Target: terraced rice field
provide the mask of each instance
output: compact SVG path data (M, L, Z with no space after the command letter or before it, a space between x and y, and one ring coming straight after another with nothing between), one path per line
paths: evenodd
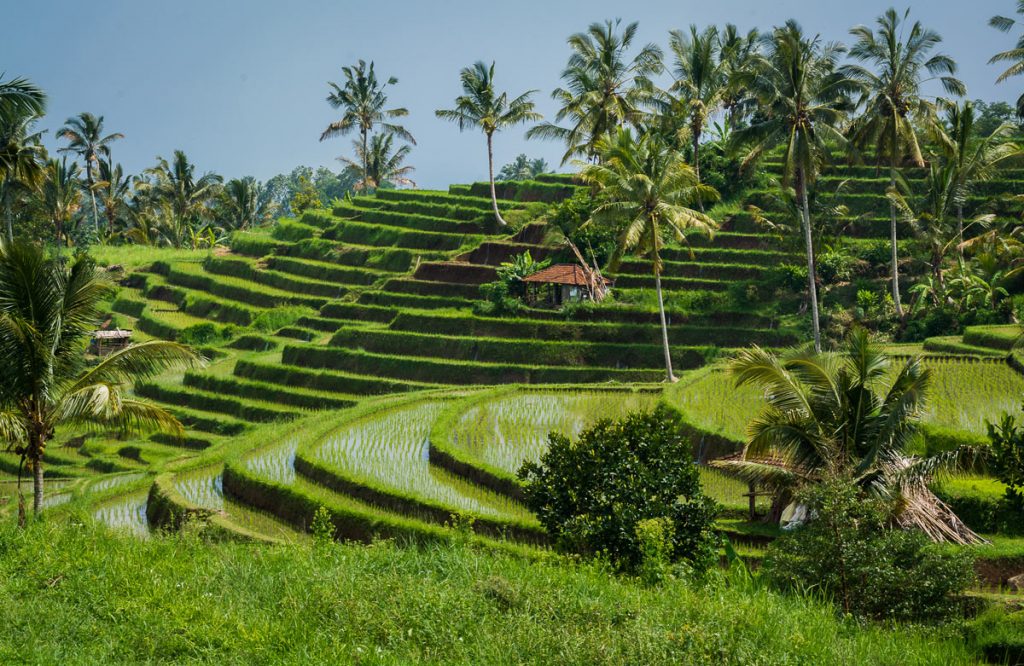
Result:
M454 446L487 465L514 474L526 461L536 461L548 447L548 433L557 432L575 438L582 430L600 418L615 418L636 410L653 408L660 398L660 393L647 392L580 391L576 392L522 392L472 406L460 417L451 434L450 442Z
M270 481L287 485L295 481L295 469L294 465L298 442L297 438L292 437L283 442L261 449L246 457L244 462L247 469L261 478Z
M457 510L485 516L528 520L532 517L525 508L506 498L478 487L430 465L428 437L433 423L447 404L441 400L427 400L374 415L346 425L312 450L314 457L332 465L349 477L367 482L390 492L439 503Z
M103 503L95 507L92 514L95 520L114 529L125 530L140 537L147 537L149 533L149 526L146 512L148 497L148 489L142 489Z

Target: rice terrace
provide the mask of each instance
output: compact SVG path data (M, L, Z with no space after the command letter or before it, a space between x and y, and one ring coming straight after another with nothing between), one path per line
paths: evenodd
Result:
M84 9L61 0L8 8L0 74L0 663L931 664L1024 664L1024 93L1024 2L989 0L973 6L816 6L791 19L752 1L705 8L654 2L620 6L604 1L541 7L398 4L385 22L365 7L182 2L179 8L117 2Z

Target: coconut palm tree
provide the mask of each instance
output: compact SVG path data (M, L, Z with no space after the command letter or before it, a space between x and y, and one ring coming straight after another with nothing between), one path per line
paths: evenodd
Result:
M360 191L375 190L386 185L415 187L415 183L407 176L416 169L403 163L411 150L411 146L405 145L393 148L394 135L389 133L379 133L372 137L367 149L368 153L364 155L360 145L355 146L359 162L343 157L337 158L347 165L347 169L353 170L359 175L353 184L353 190Z
M11 445L31 471L34 479L34 512L40 513L43 496L43 466L47 444L60 428L102 428L134 433L155 430L179 434L183 429L176 419L163 409L131 397L127 391L131 383L171 368L192 367L201 363L201 357L188 348L171 342L155 341L134 345L108 356L93 366L85 362L85 347L101 314L100 303L110 292L112 285L89 257L81 255L68 263L47 256L42 248L26 243L0 244L0 368L6 381L0 383L0 436Z
M73 162L69 165L66 156L60 160L53 158L47 162L44 179L38 196L40 209L52 223L55 234L57 247L61 246L69 224L81 207L81 188L78 180L80 171L79 165Z
M46 152L41 143L41 132L33 132L33 126L39 117L28 113L19 115L20 111L6 113L4 118L0 119L0 200L3 206L7 241L13 240L13 212L15 204L26 194L35 190L43 180L44 172L42 165Z
M906 30L910 9L901 16L892 8L877 19L877 29L859 25L850 31L856 40L850 51L851 57L867 64L874 69L852 64L844 69L847 75L862 84L864 91L861 101L865 108L863 114L853 126L850 137L854 147L863 150L873 150L876 164L889 166L891 187L895 187L900 169L905 160L918 167L925 166L914 122L927 121L934 117L934 105L921 92L922 83L936 77L949 94L963 96L967 92L962 82L954 76L957 66L949 56L933 51L942 40L939 34L915 22ZM890 223L891 275L893 301L898 316L903 316L899 286L897 231L897 211L895 205L890 202Z
M548 166L546 162L543 158L529 159L526 154L519 154L513 161L503 166L498 174L498 180L515 181L528 180L548 171Z
M627 123L636 124L644 119L644 107L654 94L655 88L650 78L663 70L661 49L655 44L647 44L632 58L628 57L638 26L636 22L630 23L619 34L620 20L591 23L587 31L572 35L567 41L572 52L561 77L565 85L554 90L551 96L560 106L553 122L547 122L528 129L527 138L555 139L563 141L567 146L562 165L578 155L591 159L596 155L596 144L599 138ZM569 127L560 126L568 119Z
M781 186L788 192L793 185L802 224L808 272L808 289L815 349L820 351L821 344L809 191L814 185L822 165L830 159L830 144L843 145L840 124L851 106L847 95L854 89L854 83L837 70L837 62L844 49L837 44L823 44L818 36L809 39L794 20L775 28L766 42L765 53L760 57L747 83L751 93L758 101L760 113L751 126L735 131L733 138L737 144L750 146L743 165L748 166L767 150L783 145Z
M224 221L225 228L242 230L261 225L271 221L278 205L271 200L267 188L250 176L245 178L229 180L223 188L218 204L218 213Z
M669 44L673 59L672 72L675 78L671 88L680 95L689 116L689 135L692 142L693 169L700 180L700 140L709 116L721 106L721 97L726 82L719 58L720 35L716 26L710 26L699 32L696 25L691 25L688 34L678 30L670 32ZM703 211L703 203L698 201L699 206Z
M989 60L989 64L1000 63L1010 63L1009 67L998 77L997 82L1001 83L1013 77L1021 75L1024 71L1024 33L1021 34L1013 48L996 54ZM990 18L989 25L1003 32L1007 32L1020 23L1013 18L997 15ZM1024 93L1018 97L1016 104L1017 115L1024 118ZM1024 0L1017 0L1016 13L1024 17Z
M124 134L114 133L103 136L103 116L96 116L86 111L75 117L69 118L58 132L58 138L68 141L68 145L60 149L60 152L73 152L84 160L86 172L86 184L90 195L93 217L94 231L99 234L98 220L99 216L94 187L93 169L100 157L109 157L110 145L113 141L124 138Z
M370 155L369 138L378 126L387 133L393 134L414 145L416 140L403 126L393 123L392 119L408 116L408 110L401 107L386 109L388 98L384 88L397 84L398 78L390 77L382 85L377 78L372 60L368 66L361 58L356 65L341 67L346 81L342 85L332 82L328 82L332 90L327 99L331 107L343 111L342 117L328 126L320 136L320 141L337 136L343 136L355 129L360 135L358 155L365 157ZM362 165L362 178L368 180L368 164L364 161Z
M96 184L96 189L99 193L100 202L106 221L107 239L112 238L119 226L118 221L123 219L128 207L128 200L131 194L133 178L129 176L125 177L121 164L112 165L111 159L99 161L99 178Z
M489 67L479 60L471 67L465 68L459 72L463 93L455 99L455 109L435 111L437 117L458 123L461 132L469 127L477 127L485 134L487 143L489 178L493 212L496 220L501 226L506 224L498 209L495 185L493 158L493 136L497 131L526 122L539 120L542 116L534 110L534 102L530 99L536 91L532 90L510 99L507 92L498 93L494 86L494 62Z
M650 256L658 301L667 380L675 381L671 360L661 283L662 261L660 255L666 233L686 243L686 232L691 231L711 235L718 224L707 215L690 207L698 200L715 201L718 195L712 187L701 185L693 168L685 162L681 152L671 149L657 133L641 133L637 139L630 128L621 128L614 133L600 139L595 147L600 158L598 164L585 164L580 176L582 181L598 189L598 202L587 224L609 225L619 231L618 248L613 264L623 252L632 250Z
M738 128L738 124L752 108L754 100L749 91L746 83L759 58L762 39L758 30L753 28L745 35L740 34L736 26L728 23L719 35L719 66L723 80L721 96L721 104L726 114L725 129L730 132Z
M146 179L140 180L136 185L136 191L157 208L164 203L171 217L167 222L169 227L175 229L176 244L183 241L191 235L189 231L201 231L212 217L211 207L219 194L223 177L209 172L196 178L194 166L183 151L175 150L171 163L160 157L156 166L145 170Z
M966 542L977 538L926 488L932 474L946 466L954 466L973 452L963 451L923 460L912 457L906 452L923 416L931 373L914 357L896 368L863 328L851 331L844 346L836 356L797 350L780 356L755 346L740 353L729 369L738 386L751 385L763 391L766 407L748 426L746 444L741 456L714 461L713 465L734 476L777 492L777 505L788 503L798 488L832 478L847 478L872 493L903 499L902 524L923 528L931 536Z
M0 125L6 125L13 122L17 119L28 117L37 118L45 114L47 97L42 90L25 78L16 78L4 81L4 73L0 73ZM6 167L0 157L0 177Z

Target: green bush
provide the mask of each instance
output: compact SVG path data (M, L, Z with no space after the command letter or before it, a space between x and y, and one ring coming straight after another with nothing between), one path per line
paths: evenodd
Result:
M881 500L866 496L851 482L842 479L815 485L798 498L814 519L772 543L764 560L762 571L767 580L777 588L793 591L817 590L831 598L843 612L876 620L931 621L947 619L958 611L957 596L974 581L972 556L963 550L952 553L938 549L922 532L892 528L893 506Z
M1024 611L1020 610L1012 612L1002 606L995 606L972 621L966 626L966 635L968 642L984 655L985 659L990 663L1015 665L1024 664Z
M180 330L175 338L176 341L187 345L198 345L211 344L231 339L236 330L233 326L229 326L219 327L212 323L208 322L194 324Z
M654 411L633 413L618 421L603 419L582 433L576 441L556 432L549 435L549 448L538 463L526 463L518 474L525 484L525 501L561 548L587 555L607 556L615 566L628 571L642 570L645 555L661 549L651 542L649 519L668 519L660 536L671 540L668 557L673 561L685 560L694 570L703 571L714 562L716 541L712 527L718 506L701 491L699 473L691 455L691 448L681 435L678 416L661 406Z
M991 442L990 463L992 471L998 480L1005 484L1004 511L1016 516L1017 520L1008 520L1009 524L1017 526L1017 531L1024 531L1024 427L1019 427L1013 415L1004 414L999 424L988 424L988 435Z

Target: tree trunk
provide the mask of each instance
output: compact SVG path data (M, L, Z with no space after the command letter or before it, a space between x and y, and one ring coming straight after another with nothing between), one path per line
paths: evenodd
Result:
M13 242L13 225L12 216L13 218L8 192L5 201L5 211L6 233L8 243Z
M800 194L802 223L804 235L808 272L808 278L809 298L811 307L813 338L816 352L821 353L821 339L816 284L816 275L808 197L806 175L803 169L797 169L797 186Z
M656 254L653 259L654 263L654 275L659 311L661 329L666 371L666 380L671 383L676 381L673 371L670 350L667 328L667 323L663 299L658 258Z
M93 214L94 230L97 240L100 238L98 224L98 209L96 201L95 193L93 189L92 162L89 160L86 161L87 179L87 185L89 189Z
M502 226L506 226L507 224L500 214L497 203L493 164L493 134L488 132L487 137L488 163L490 190L493 212L497 223Z
M363 169L363 192L365 195L369 186L368 171L367 136L368 134L366 128L361 128L362 157Z
M897 239L897 212L895 202L890 202L890 229L891 253L892 292L895 310L898 317L902 320L904 316L900 295L899 284L898 254ZM895 190L896 182L896 178L897 160L894 139L890 179L890 188Z
M42 467L41 453L32 461L33 471L33 513L38 517L42 511L43 495L44 490L43 465Z
M963 253L962 244L964 240L963 205L958 203L957 208L958 234L958 243L957 250L959 259L963 259Z
M700 149L699 145L700 133L700 129L694 129L693 134L694 169L698 184L701 184L700 157ZM700 212L704 213L705 210L702 198L698 192L697 199Z

